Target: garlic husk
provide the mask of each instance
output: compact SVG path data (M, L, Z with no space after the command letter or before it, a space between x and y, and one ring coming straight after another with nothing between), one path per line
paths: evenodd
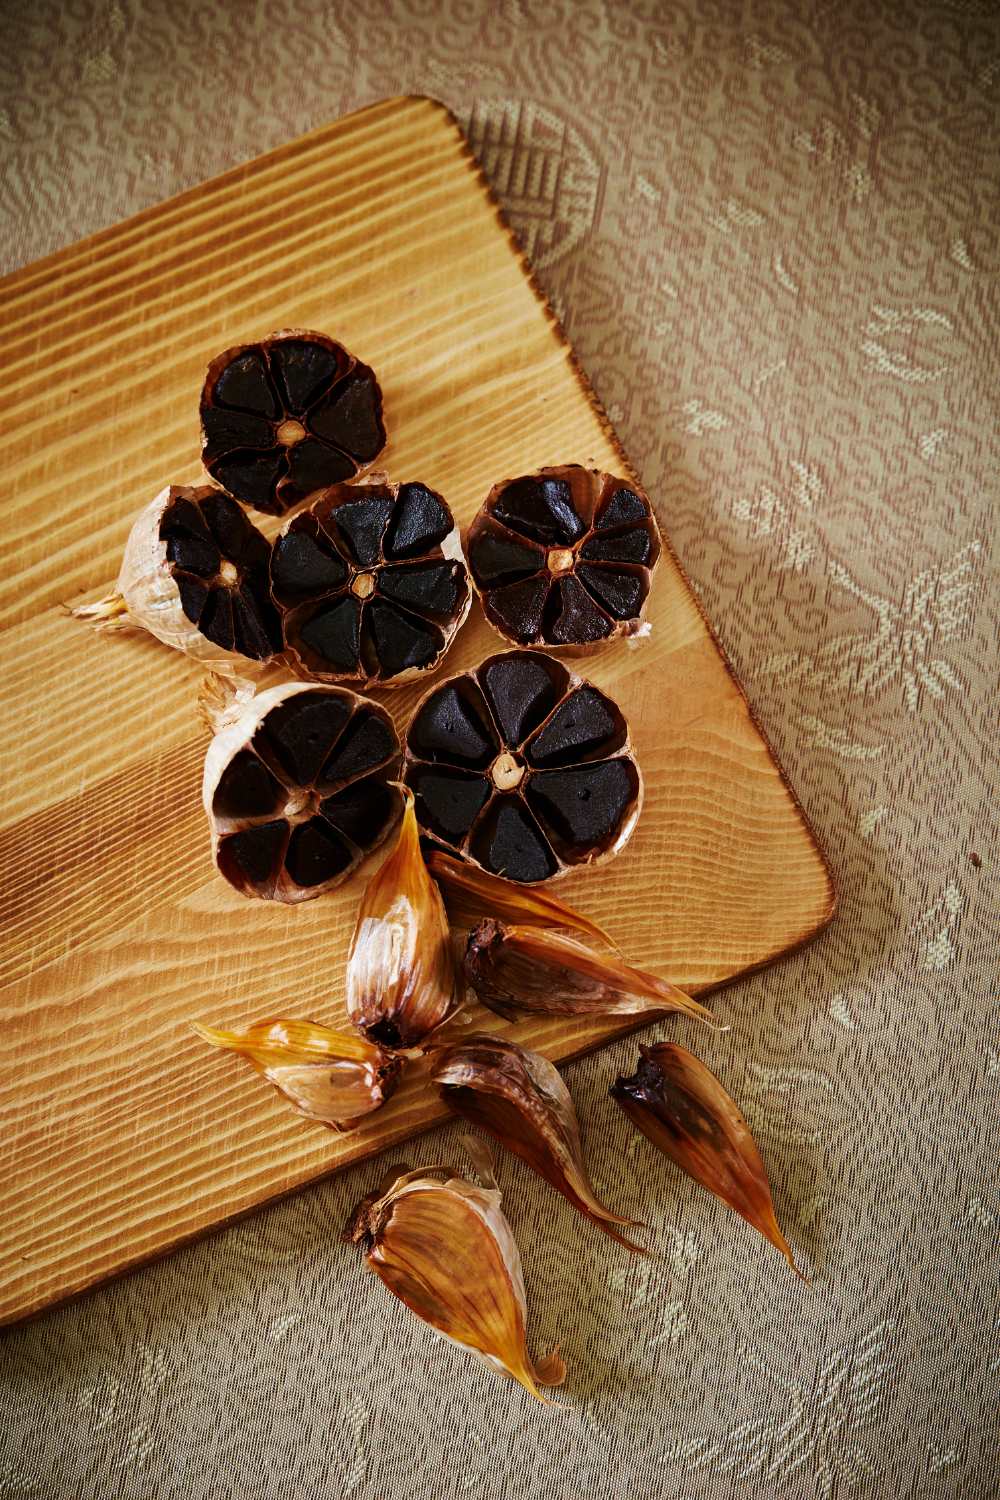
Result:
M268 690L260 685L257 681L207 670L201 678L197 698L197 716L213 736L234 724L253 699L255 694ZM272 685L277 686L290 685L287 676Z
M259 1021L243 1032L219 1030L194 1022L190 1023L199 1036L211 1045L238 1053L284 1096L297 1112L343 1133L384 1104L397 1087L401 1064L399 1058L353 1035L338 1032L312 1021L277 1018Z
M434 849L426 857L427 868L440 887L451 923L456 927L471 928L485 917L490 916L517 924L575 932L617 951L617 944L601 927L539 887L520 884L495 875L470 862L458 859L441 850Z
M167 542L159 536L165 509L177 498L196 500L217 492L214 486L166 486L140 511L128 535L115 588L99 600L70 610L73 617L92 623L99 630L143 629L165 644L218 671L254 674L266 665L236 651L227 650L207 638L184 612L179 590L167 559Z
M442 895L428 873L421 852L412 791L401 786L405 806L396 845L368 885L363 896L347 963L346 1006L353 1023L369 1040L388 1047L406 1049L419 1046L460 1007L462 988L450 945L450 931Z
M619 1077L609 1092L635 1126L680 1169L732 1208L774 1245L799 1275L792 1253L777 1223L767 1176L756 1143L740 1110L711 1070L687 1049L667 1042L640 1048L641 1057L637 1071L631 1078Z
M448 1106L472 1124L479 1126L546 1180L580 1212L621 1245L638 1253L645 1253L614 1226L638 1226L638 1222L616 1214L597 1199L587 1176L577 1115L569 1092L557 1069L547 1059L508 1040L480 1033L442 1049L430 1074Z
M566 1366L556 1350L538 1362L531 1360L526 1345L526 1300L520 1256L496 1190L476 1186L444 1166L429 1166L413 1171L400 1171L391 1182L356 1206L343 1237L366 1247L368 1263L391 1292L434 1329L511 1376L540 1401L548 1401L538 1387L562 1384Z
M526 1014L561 1015L656 1016L676 1011L715 1024L709 1011L669 982L628 965L614 955L597 954L574 938L542 929L509 925L487 917L469 935L464 961L465 976L483 1005L512 1021Z

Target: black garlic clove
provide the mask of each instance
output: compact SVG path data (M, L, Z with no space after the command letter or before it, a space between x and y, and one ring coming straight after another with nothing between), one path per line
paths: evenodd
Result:
M629 965L616 955L598 954L575 938L536 927L512 925L487 917L468 936L463 972L483 1005L510 1020L526 1015L597 1015L611 1017L635 1015L659 1016L677 1011L711 1023L711 1013L668 981Z
M448 1107L470 1123L480 1127L558 1190L576 1209L622 1246L642 1254L641 1248L621 1233L621 1227L635 1227L638 1223L611 1211L597 1198L587 1175L578 1120L571 1096L556 1068L545 1058L508 1040L484 1034L475 1034L444 1048L436 1057L431 1075Z
M619 1077L609 1092L635 1126L680 1169L727 1204L770 1241L797 1271L792 1253L776 1219L768 1180L758 1149L742 1113L714 1074L691 1052L675 1043L660 1043L649 1047L641 1046L638 1069L632 1077Z

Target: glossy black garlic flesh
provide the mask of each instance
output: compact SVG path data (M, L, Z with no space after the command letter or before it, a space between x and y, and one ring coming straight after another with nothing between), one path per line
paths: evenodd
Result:
M282 651L280 623L270 596L269 579L270 545L231 498L212 487L191 488L173 487L159 522L158 538L165 550L165 564L177 588L183 613L208 640L223 649L263 661Z
M206 755L202 797L212 830L214 856L222 876L245 895L288 902L303 901L335 887L348 877L365 856L383 842L400 816L401 797L392 783L398 776L400 747L392 722L382 707L346 689L297 683L282 685L255 695L218 729Z
M442 497L420 483L367 483L331 486L288 522L275 543L271 563L271 589L282 615L286 645L308 675L321 681L354 681L364 684L398 685L436 668L469 610L471 591L452 514Z
M405 779L415 792L417 817L426 835L443 848L509 880L535 884L616 854L625 844L639 818L643 784L631 747L627 723L616 704L602 692L541 652L514 651L489 658L474 671L451 678L429 692L418 706L409 727L405 751Z
M605 640L638 634L660 548L659 531L648 498L632 484L605 473L567 464L496 484L467 531L466 548L471 574L488 620L501 635L516 644L585 649Z
M282 330L256 343L229 348L210 363L202 394L203 464L215 480L234 497L264 512L280 515L318 488L355 477L370 466L385 445L381 392L374 372L338 343L320 333L304 330Z

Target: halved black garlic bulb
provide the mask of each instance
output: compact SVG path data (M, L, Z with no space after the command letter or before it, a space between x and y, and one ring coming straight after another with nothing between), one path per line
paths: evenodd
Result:
M465 546L471 573L489 623L512 643L584 650L598 642L639 633L653 572L660 553L660 534L648 499L635 485L611 475L570 464L501 482L494 487L468 529Z
M642 804L642 779L632 751L627 723L617 705L607 695L540 652L514 651L490 657L474 671L449 679L422 698L409 725L405 749L405 779L415 793L417 817L425 833L445 849L508 879L528 883L544 881L617 854L633 832Z
M235 346L218 355L209 366L201 398L204 466L228 493L263 512L280 515L318 488L355 477L370 466L385 445L381 392L374 372L340 344L319 332L295 329L278 331L255 343Z
M472 595L451 510L440 496L419 482L397 484L366 482L359 485L340 484L325 490L287 523L274 545L271 564L271 590L282 614L285 643L306 674L320 681L344 681L397 686L436 668L468 612Z
M249 660L265 661L282 651L281 625L270 595L268 571L271 547L237 503L214 487L167 486L140 512L128 536L116 587L97 602L74 609L73 616L93 622L99 628L142 628L167 644L221 670Z
M383 843L402 810L399 792L391 783L398 775L400 749L393 723L382 707L346 689L293 683L265 690L224 710L206 756L203 783L203 803L210 822L215 862L226 880L245 895L293 903L311 898L342 884L366 855Z

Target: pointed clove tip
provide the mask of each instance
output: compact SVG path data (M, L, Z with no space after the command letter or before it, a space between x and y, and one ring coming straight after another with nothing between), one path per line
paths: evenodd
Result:
M775 1245L794 1273L805 1286L812 1287L813 1283L811 1278L805 1272L800 1269L795 1260L792 1250L779 1230L780 1242Z
M682 1003L678 1008L677 1014L686 1015L703 1023L714 1033L718 1034L728 1031L731 1027L717 1021L710 1009L684 991L676 990L677 996Z
M769 1229L751 1220L747 1220L751 1227L761 1232L768 1241L787 1263L797 1278L805 1285L811 1287L813 1284L811 1279L796 1263L793 1252L787 1240L782 1232L775 1216Z
M632 1253L648 1257L653 1253L651 1248L641 1245L630 1239L607 1222L592 1217L592 1221L614 1241L622 1247ZM631 1226L648 1230L649 1226L639 1221L630 1221L626 1222Z
M210 1045L225 1050L244 1051L245 1038L236 1033L210 1027L194 1019L189 1019L187 1024L201 1039Z

